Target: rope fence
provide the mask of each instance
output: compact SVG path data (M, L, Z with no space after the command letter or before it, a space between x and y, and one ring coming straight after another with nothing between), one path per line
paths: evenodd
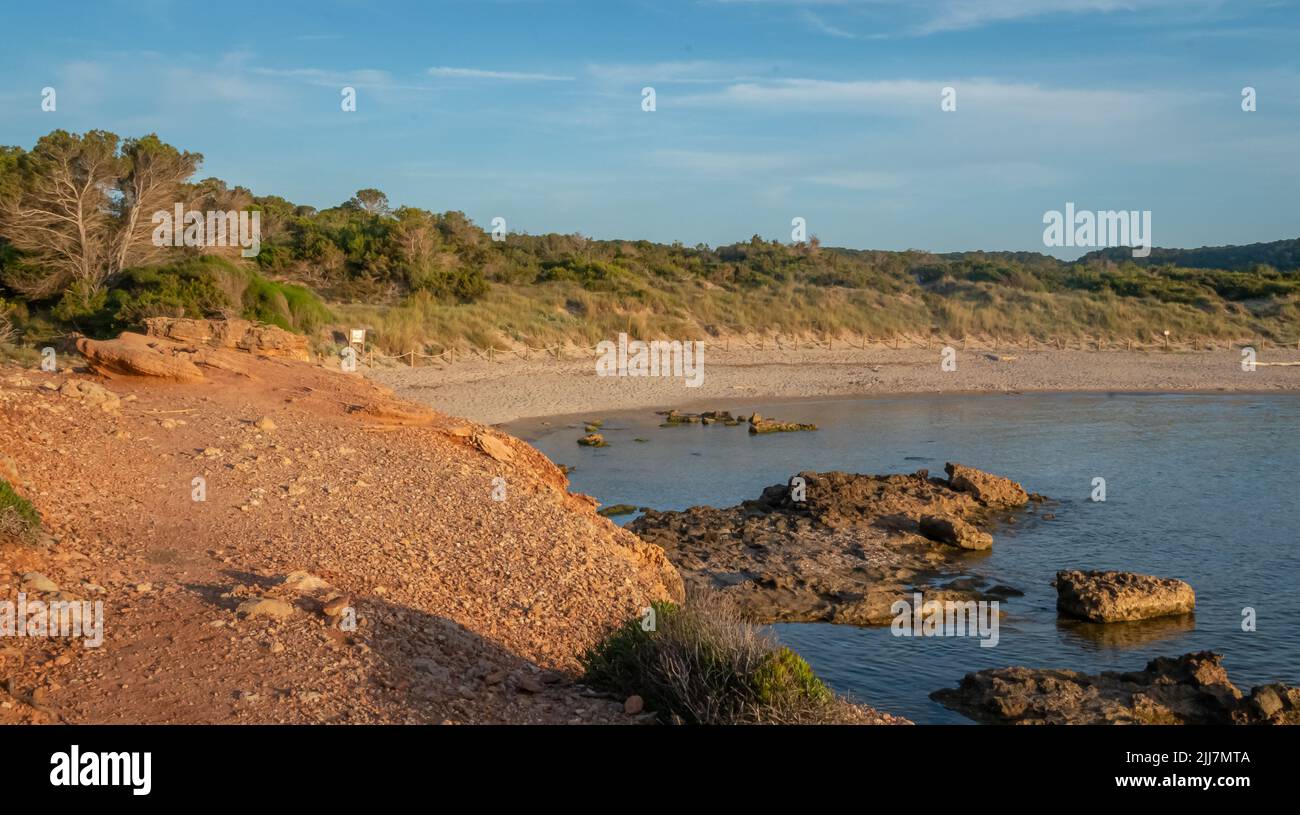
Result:
M703 340L714 350L793 351L808 350L937 349L945 347L993 352L1047 350L1114 351L1229 350L1251 347L1257 350L1300 348L1300 339L1293 345L1264 339L1230 340L1199 339L1186 342L1175 342L1168 338L1155 338L1149 341L1077 337L1046 340L1025 338L981 337L923 337L897 335L889 338L860 338L852 340L832 337L814 338L778 334L768 337L730 337L719 340ZM500 364L515 359L529 359L534 355L550 356L556 360L590 358L601 356L595 349L561 345L534 347L526 344L520 348L510 349L467 347L449 347L435 354L412 350L391 356L368 347L364 357L367 365L373 366L376 361L392 361L418 368L417 360L429 360L428 365L454 365L458 360L479 359Z

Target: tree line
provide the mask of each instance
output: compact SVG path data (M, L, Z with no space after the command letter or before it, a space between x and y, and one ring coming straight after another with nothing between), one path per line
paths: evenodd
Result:
M945 298L965 303L1064 293L1186 306L1211 312L1262 299L1291 310L1300 291L1300 240L1202 250L1156 250L1139 264L1121 250L1103 250L1070 263L1034 252L972 252L943 254L826 248L814 238L794 245L759 238L716 247L631 240L595 240L579 235L512 233L497 241L459 211L436 213L410 206L394 206L380 189L364 189L338 205L320 210L210 177L194 181L204 157L167 144L153 134L127 139L103 130L77 134L56 129L30 148L0 146L0 307L13 319L108 332L158 314L246 314L305 331L329 321L323 302L397 307L415 297L453 309L481 301L494 286L530 297L553 291L601 293L624 309L689 309L696 289L740 295L788 290L843 290L909 302L925 298L933 321L941 320ZM261 252L246 262L236 247L155 246L153 214L178 205L195 211L259 211ZM657 292L679 291L681 302L662 303Z

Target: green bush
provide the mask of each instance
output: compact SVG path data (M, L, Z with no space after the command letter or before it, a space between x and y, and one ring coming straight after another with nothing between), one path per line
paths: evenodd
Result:
M75 287L68 290L51 312L51 317L93 336L104 336L141 326L147 318L160 316L197 318L238 317L272 324L287 330L303 333L315 332L334 318L315 294L304 286L268 280L252 268L218 256L198 256L163 265L126 269L110 289L89 293Z
M35 540L39 532L41 523L39 513L31 503L16 493L6 480L0 478L0 541L7 540L29 543Z
M244 292L242 317L275 325L287 330L308 333L316 331L332 319L328 310L320 300L306 287L267 280L257 275L250 275L249 284Z
M662 602L654 604L655 620L654 631L643 630L641 619L629 620L584 656L585 681L594 687L625 697L634 694L641 696L647 708L664 721L678 720L693 724L794 723L850 721L860 718L860 709L836 697L803 659L745 620L723 596L711 592L694 594L684 607Z

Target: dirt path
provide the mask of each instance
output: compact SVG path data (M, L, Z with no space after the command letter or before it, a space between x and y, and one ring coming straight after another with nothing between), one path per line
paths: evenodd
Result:
M0 722L537 722L628 721L618 700L598 698L572 681L579 654L610 627L677 589L660 551L594 514L592 502L568 494L563 474L529 446L487 429L396 401L365 380L297 362L240 355L222 369L204 368L205 381L183 385L136 378L98 380L123 401L109 411L56 389L69 379L96 380L93 375L0 370L0 466L41 512L54 541L48 548L0 545L0 601L29 598L103 600L105 638L98 649L69 638L0 637ZM285 620L237 613L239 604L263 596L288 603ZM336 593L356 613L356 630L344 630L320 606ZM317 588L291 588L283 580L298 570L325 582ZM34 571L47 576L61 593L40 593L22 578ZM195 477L206 479L206 500L194 501Z

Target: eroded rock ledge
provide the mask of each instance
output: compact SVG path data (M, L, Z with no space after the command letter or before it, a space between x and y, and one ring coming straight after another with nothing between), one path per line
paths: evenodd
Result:
M724 591L757 622L795 621L879 625L892 622L891 604L897 600L911 600L913 592L922 590L927 600L1000 600L1020 592L1004 586L988 587L982 579L962 575L956 566L965 549L986 548L992 539L985 530L1000 513L1025 507L1032 497L1016 482L957 464L947 464L948 479L931 478L925 469L909 475L872 476L837 472L800 472L792 484L767 487L759 498L729 508L695 507L679 512L650 511L628 526L645 540L662 547L689 585Z
M934 691L930 697L955 711L983 723L1014 724L1300 724L1300 688L1277 684L1258 686L1246 695L1230 681L1219 654L1207 651L1174 658L1162 657L1151 660L1143 671L1089 675L1069 670L1016 667L986 670L966 675L957 688Z

